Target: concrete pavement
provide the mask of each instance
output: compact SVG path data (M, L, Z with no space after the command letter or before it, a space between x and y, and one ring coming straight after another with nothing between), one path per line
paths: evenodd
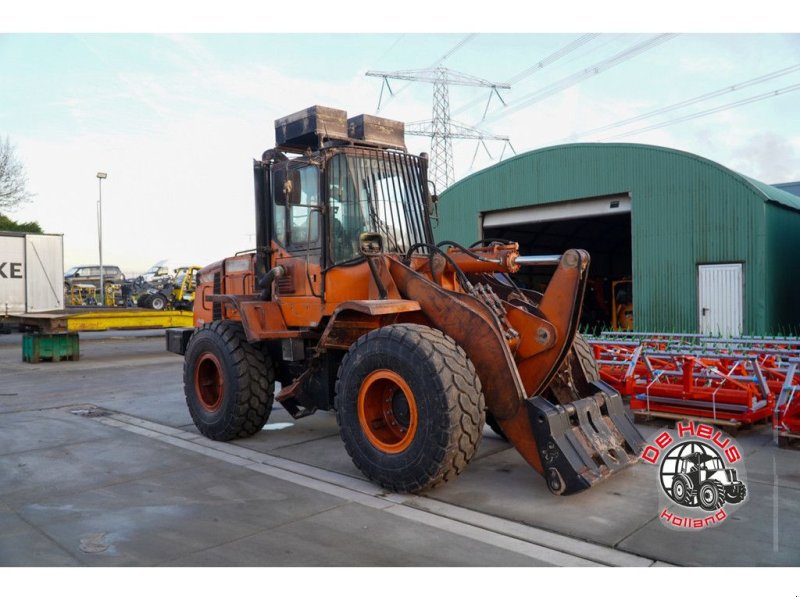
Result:
M651 466L640 464L587 492L567 498L551 496L540 477L514 451L487 428L477 458L458 479L421 496L389 494L365 480L344 451L332 414L320 413L295 422L277 405L264 432L234 444L215 443L197 434L184 403L181 376L182 358L165 352L163 337L108 333L82 337L80 362L22 364L20 335L0 336L0 565L70 565L411 566L657 565L800 565L800 452L775 448L767 431L742 433L736 441L745 449L751 498L724 526L701 532L671 532L658 522L658 494Z

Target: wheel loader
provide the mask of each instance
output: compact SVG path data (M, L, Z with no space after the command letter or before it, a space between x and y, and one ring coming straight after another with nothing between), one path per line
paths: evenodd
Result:
M576 248L554 256L520 256L518 244L507 240L481 240L469 247L450 241L434 242L431 216L437 214L437 196L427 179L428 157L406 152L403 123L367 115L348 118L345 111L316 106L275 121L276 146L253 162L257 249L210 264L199 272L194 312L194 328L167 332L167 349L184 355L183 381L188 408L199 431L213 440L233 440L257 434L266 425L275 399L296 419L321 410L334 411L345 449L365 476L388 490L417 493L457 477L475 455L486 424L511 443L544 480L553 494L564 495L584 490L635 462L644 442L615 391L600 381L591 352L576 332L589 266L589 254ZM552 265L553 275L544 294L518 287L511 275L527 265Z
M201 267L197 266L185 266L174 269L174 275L165 279L148 282L143 280L140 284L145 289L138 295L136 303L138 307L159 310L192 310L195 295L196 283L196 275Z

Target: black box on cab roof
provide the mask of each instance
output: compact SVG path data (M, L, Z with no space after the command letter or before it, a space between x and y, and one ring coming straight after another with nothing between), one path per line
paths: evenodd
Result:
M405 150L404 133L404 123L371 115L363 114L347 120L348 134L350 138L381 147Z
M316 105L281 118L275 120L275 128L276 146L301 151L308 149L315 150L319 149L324 142L330 140L348 141L347 120L347 115L346 111Z

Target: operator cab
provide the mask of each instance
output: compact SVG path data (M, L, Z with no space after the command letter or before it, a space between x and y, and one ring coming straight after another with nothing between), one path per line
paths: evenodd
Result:
M306 304L325 304L326 281L343 269L366 267L360 247L362 233L380 234L384 252L406 253L433 241L429 212L435 201L435 195L430 194L427 182L427 155L416 156L405 153L403 123L366 115L348 119L344 111L316 106L275 121L277 148L265 152L261 161L255 161L257 236L256 277L277 266L283 266L287 272L276 281L276 294L279 298L304 297ZM369 278L353 277L358 282Z

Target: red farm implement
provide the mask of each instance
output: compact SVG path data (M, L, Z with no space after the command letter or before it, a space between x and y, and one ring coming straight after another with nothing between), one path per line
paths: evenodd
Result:
M800 400L796 397L800 384L800 340L787 338L716 338L690 334L674 335L648 334L620 334L609 333L590 340L603 380L624 395L630 396L630 407L637 415L704 420L729 428L771 421L779 442L800 436Z

